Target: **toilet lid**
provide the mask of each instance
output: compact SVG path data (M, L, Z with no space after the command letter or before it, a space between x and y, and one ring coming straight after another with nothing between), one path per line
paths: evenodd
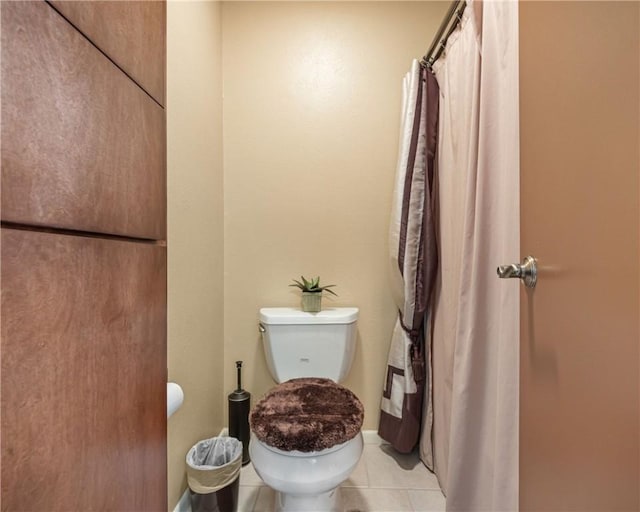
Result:
M325 450L354 438L360 431L363 421L364 410L360 401L351 391L329 379L319 378L296 378L283 383L270 390L253 408L250 415L250 423L252 431L261 442L284 451L294 451L309 452Z

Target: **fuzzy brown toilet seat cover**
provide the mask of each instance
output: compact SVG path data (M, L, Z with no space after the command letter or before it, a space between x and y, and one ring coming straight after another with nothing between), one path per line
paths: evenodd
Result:
M360 431L363 421L364 410L360 401L351 391L329 379L319 378L296 378L283 383L270 390L253 408L250 415L251 429L260 441L270 446L286 451L297 450L303 452L321 451L345 442L355 437Z

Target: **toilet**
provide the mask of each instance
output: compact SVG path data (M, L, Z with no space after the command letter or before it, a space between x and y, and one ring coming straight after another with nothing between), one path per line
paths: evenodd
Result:
M254 469L267 485L276 491L276 510L296 512L311 511L333 511L339 509L339 487L355 469L363 450L362 425L364 410L360 401L351 391L339 384L349 374L355 351L358 308L330 308L317 313L308 313L292 308L262 308L260 312L260 329L268 368L277 385L255 404L250 415L251 439L249 450Z

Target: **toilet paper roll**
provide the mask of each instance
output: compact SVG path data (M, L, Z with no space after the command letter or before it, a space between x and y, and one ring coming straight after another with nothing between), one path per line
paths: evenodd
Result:
M169 382L167 385L167 417L169 418L172 414L176 412L178 408L182 405L184 398L184 393L181 387L177 383Z

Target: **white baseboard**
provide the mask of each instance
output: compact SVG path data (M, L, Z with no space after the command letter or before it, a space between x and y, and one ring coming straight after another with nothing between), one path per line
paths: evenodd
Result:
M191 512L191 505L189 495L189 491L187 488L176 505L173 512Z
M379 445L390 444L383 439L378 435L376 430L363 430L362 432L363 436L364 444L375 445Z

